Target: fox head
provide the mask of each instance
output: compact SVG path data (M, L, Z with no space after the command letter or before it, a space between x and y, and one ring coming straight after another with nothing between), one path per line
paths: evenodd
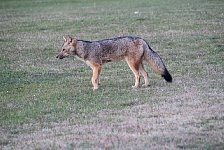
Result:
M74 55L76 52L76 48L77 40L72 38L69 36L63 36L64 42L63 47L62 45L61 52L55 57L61 59L62 59L71 55Z

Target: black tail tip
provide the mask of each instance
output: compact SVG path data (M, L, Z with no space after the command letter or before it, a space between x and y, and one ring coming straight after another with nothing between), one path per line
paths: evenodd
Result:
M172 77L168 71L169 70L165 70L165 73L161 76L168 82L172 82Z

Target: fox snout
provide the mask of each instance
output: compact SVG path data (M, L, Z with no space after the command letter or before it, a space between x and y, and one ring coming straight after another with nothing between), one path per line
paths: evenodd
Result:
M59 54L55 57L57 58L62 59L65 57L63 55Z

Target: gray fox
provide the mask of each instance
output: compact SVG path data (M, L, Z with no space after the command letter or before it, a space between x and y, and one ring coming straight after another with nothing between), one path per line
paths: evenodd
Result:
M99 77L102 70L102 67L104 63L117 61L125 59L133 73L135 77L135 83L134 88L138 88L140 83L140 74L144 77L145 84L144 85L146 88L149 84L148 75L144 68L143 63L143 59L150 64L154 71L161 75L167 82L172 82L172 78L169 72L166 68L162 60L158 54L154 51L153 51L145 40L139 37L128 36L112 38L110 39L105 39L97 41L91 41L79 40L75 38L68 36L64 36L64 43L61 51L57 56L57 58L62 59L71 55L75 55L82 59L86 64L90 66L93 71L92 79L91 79L93 86L93 90L98 89L99 85Z

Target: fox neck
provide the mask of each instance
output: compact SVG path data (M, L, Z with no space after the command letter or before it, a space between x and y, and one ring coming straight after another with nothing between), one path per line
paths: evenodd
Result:
M76 55L80 58L84 60L85 59L85 55L86 55L84 50L84 46L82 41L78 41L76 47Z

